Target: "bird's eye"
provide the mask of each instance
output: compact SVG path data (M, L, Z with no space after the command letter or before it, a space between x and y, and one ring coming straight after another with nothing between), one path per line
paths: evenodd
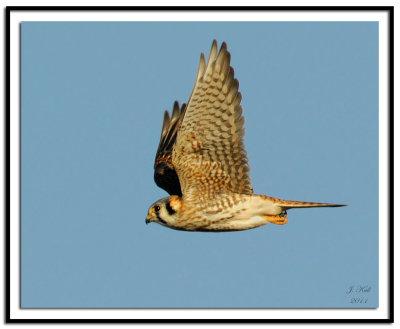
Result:
M156 205L154 208L155 212L159 212L160 210L160 206Z

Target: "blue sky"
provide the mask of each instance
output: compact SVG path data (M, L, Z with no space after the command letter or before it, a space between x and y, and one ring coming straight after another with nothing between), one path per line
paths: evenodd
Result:
M21 29L21 241L21 307L158 308L213 307L323 308L378 307L378 22L289 22L107 23L23 22ZM213 38L227 42L236 76L239 80L246 125L245 141L255 193L293 200L350 204L345 208L301 209L289 211L287 224L283 226L270 225L247 231L226 233L198 233L174 231L155 224L144 225L148 206L167 194L153 183L153 163L159 137L164 110L172 107L173 101L186 102L192 89L201 52L208 54ZM347 293L350 286L370 285L370 293ZM368 299L364 304L351 303L351 297Z

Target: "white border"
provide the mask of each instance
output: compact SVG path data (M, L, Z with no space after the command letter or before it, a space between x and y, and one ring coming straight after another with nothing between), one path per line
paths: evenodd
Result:
M388 205L388 134L388 51L388 17L386 13L369 11L363 12L316 11L304 12L277 11L265 12L256 11L248 12L206 12L202 11L192 12L120 11L116 12L62 11L33 11L12 11L10 19L10 84L11 94L10 103L11 107L10 116L10 186L10 216L10 239L11 243L10 272L11 283L10 314L11 319L225 319L388 319L388 313ZM19 193L20 179L19 175L20 101L20 69L19 65L20 43L20 21L66 21L379 21L379 182L379 308L375 310L367 309L323 309L319 310L309 309L269 309L253 310L223 309L211 310L193 309L183 310L175 309L171 310L155 309L148 310L140 309L39 309L19 309L20 289L19 285L20 221Z

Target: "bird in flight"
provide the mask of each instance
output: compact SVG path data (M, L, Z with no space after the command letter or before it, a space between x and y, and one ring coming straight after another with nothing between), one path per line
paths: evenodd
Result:
M230 65L230 54L227 50L227 44L223 42L218 52L217 41L214 39L207 62L202 52L194 86L188 102L180 107L178 101L174 103L171 116L165 110L160 140L156 155L154 167L154 179L157 185L167 191L170 195L159 200L150 206L145 223L155 222L172 229L188 231L235 231L251 229L270 223L281 225L287 223L287 210L293 208L326 207L337 207L345 205L338 204L292 201L284 200L264 195L254 194L249 173L249 166L243 140L244 132L244 119L242 115L241 94L238 90L239 84Z

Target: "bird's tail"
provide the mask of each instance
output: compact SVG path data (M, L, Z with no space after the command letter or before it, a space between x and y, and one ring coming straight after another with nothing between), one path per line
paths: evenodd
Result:
M346 206L346 204L321 203L313 202L294 201L284 200L267 196L265 195L261 195L262 199L270 201L269 205L272 200L273 208L274 206L275 215L271 215L270 208L267 213L260 216L264 217L268 222L279 225L283 225L287 223L287 214L286 210L293 208L300 208L323 207L337 207Z
M283 210L287 210L293 208L303 208L322 207L338 207L347 206L347 204L322 203L312 202L295 201L285 200L274 198L267 196L263 196L264 198L272 200L277 206L280 206Z

